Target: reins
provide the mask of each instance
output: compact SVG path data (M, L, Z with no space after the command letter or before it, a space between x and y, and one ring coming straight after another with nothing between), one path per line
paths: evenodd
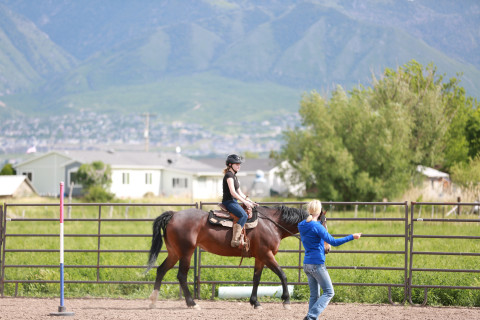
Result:
M256 211L260 218L266 219L272 222L273 224L282 229L288 233L292 236L293 236L300 240L301 239L299 235L293 233L278 223L262 213L257 210Z
M263 219L266 219L272 222L273 224L282 229L288 233L292 236L296 237L297 239L301 240L301 239L300 235L295 234L284 227L278 223L267 216L260 212L255 208L254 208L257 212L258 216ZM325 226L326 220L326 211L322 211L320 215L320 220L321 224Z

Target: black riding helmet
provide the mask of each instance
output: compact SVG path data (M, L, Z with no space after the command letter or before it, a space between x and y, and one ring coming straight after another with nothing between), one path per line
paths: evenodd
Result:
M228 166L232 164L239 164L243 163L243 158L235 154L230 154L226 159L226 165Z

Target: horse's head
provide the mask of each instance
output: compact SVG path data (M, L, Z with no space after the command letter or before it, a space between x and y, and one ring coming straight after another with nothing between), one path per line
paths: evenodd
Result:
M322 210L319 217L321 225L322 224L326 229L327 227L326 219L327 221L326 215L327 211L322 209Z
M326 215L327 211L322 209L319 219L320 223L324 226L327 231L328 231L327 224L327 220ZM324 246L325 254L327 254L330 252L331 246L326 242L324 242Z

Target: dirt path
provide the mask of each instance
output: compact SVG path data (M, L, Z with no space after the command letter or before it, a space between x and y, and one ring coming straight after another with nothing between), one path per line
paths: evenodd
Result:
M58 317L62 319L85 319L92 320L115 319L143 319L148 320L171 319L220 319L224 320L271 319L279 320L288 319L303 319L307 310L307 303L293 303L290 310L283 309L281 303L262 303L263 310L255 310L246 302L234 302L202 300L198 302L202 309L196 310L187 308L183 300L158 301L155 309L149 309L147 300L95 299L66 299L65 304L67 311L76 313L73 317ZM335 319L374 320L378 319L399 320L443 320L476 320L480 319L480 308L413 307L405 306L351 304L330 304L319 319ZM59 299L8 298L0 298L0 319L56 319L49 314L58 311Z

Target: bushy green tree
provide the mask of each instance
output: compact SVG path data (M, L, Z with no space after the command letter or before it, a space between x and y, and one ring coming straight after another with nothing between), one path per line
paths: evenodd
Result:
M15 175L16 173L16 172L12 165L8 163L6 164L5 164L0 172L0 175Z
M468 143L468 155L470 158L474 158L480 155L480 105L475 110L471 112L471 116L468 119L466 125L466 139Z
M107 190L112 181L111 174L111 169L109 165L105 165L102 161L96 161L89 164L82 164L79 168L75 176L75 183L81 184L84 190L86 200L92 202L104 202L112 200L114 196L109 192Z
M451 177L453 182L461 186L467 190L472 193L476 200L480 199L480 154L475 157L470 159L468 163L460 162L453 165L452 170Z
M480 152L480 145L477 140L480 136L480 104L471 97L467 97L463 88L459 86L459 81L453 77L448 84L444 84L444 91L447 97L448 111L451 116L451 120L446 133L444 141L445 146L443 167L447 172L456 163L467 163L471 157L473 157Z
M304 95L300 103L299 113L302 119L302 126L285 132L284 137L286 142L279 153L275 155L278 162L287 160L296 173L293 177L295 183L305 182L310 193L325 200L364 201L380 200L397 196L407 188L418 164L434 167L443 166L445 162L446 139L464 138L466 147L461 156L465 157L468 144L464 130L469 109L466 103L462 104L462 113L458 111L458 102L465 98L464 91L460 90L456 79L452 79L446 84L442 76L437 75L436 68L432 65L423 68L418 62L412 61L396 70L387 69L381 79L374 78L372 87L366 88L361 86L347 93L340 87L335 90L328 101L314 91ZM456 117L458 124L457 133L453 130L449 132L450 125Z

